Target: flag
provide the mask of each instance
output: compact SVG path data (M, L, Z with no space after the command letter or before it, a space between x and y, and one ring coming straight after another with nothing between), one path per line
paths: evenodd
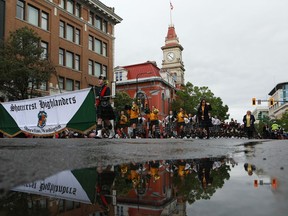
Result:
M10 137L15 136L21 132L40 136L47 135L52 135L66 128L68 128L75 131L84 132L96 126L95 120L96 118L94 102L95 104L95 96L92 88L85 89L49 96L16 101L6 102L0 104L0 131Z
M171 2L170 3L170 9L173 10L173 6Z
M20 185L11 189L11 190L23 193L36 194L41 196L52 197L60 199L69 200L82 203L91 204L95 203L95 188L98 183L98 174L95 168L83 168L85 169L73 170L67 170L41 180L34 181L28 184Z

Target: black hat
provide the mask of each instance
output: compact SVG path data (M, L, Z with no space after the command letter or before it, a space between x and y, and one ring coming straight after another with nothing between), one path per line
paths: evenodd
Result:
M105 78L107 77L100 75L98 79L105 80L107 79Z

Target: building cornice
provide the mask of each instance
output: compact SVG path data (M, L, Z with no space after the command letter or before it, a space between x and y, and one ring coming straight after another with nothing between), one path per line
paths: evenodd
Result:
M118 81L114 82L116 83L116 86L129 85L139 83L137 84L141 83L144 83L157 81L163 83L168 86L174 89L175 90L176 90L176 86L171 85L171 84L162 78L160 77L150 77L148 78L144 78L138 79L138 81L135 79Z
M288 83L288 82L282 82L284 83L279 83L272 89L268 95L272 96L274 93L280 89L282 89L283 84L284 85L287 85Z
M115 22L114 23L114 24L118 24L119 23L123 20L121 17L114 13L114 8L111 8L107 6L98 0L84 0L84 2L86 2L90 5L94 7L97 11L106 16Z

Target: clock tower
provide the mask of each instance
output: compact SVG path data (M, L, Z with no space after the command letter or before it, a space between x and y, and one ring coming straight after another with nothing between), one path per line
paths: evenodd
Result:
M184 64L182 60L182 55L183 47L179 44L179 40L176 34L175 29L173 25L168 26L168 32L166 37L165 40L165 45L161 47L163 54L162 67L162 71L167 71L175 80L175 82L178 88L179 88L184 85L184 73L185 69L184 68Z

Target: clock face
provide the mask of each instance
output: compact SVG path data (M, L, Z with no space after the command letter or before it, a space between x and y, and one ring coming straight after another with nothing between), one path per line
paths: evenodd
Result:
M168 54L167 52L167 60L169 61L173 61L175 57L175 54L173 52L169 52Z

